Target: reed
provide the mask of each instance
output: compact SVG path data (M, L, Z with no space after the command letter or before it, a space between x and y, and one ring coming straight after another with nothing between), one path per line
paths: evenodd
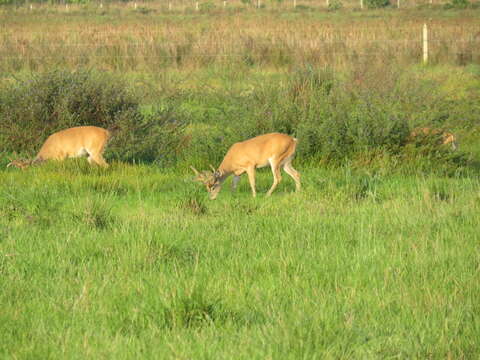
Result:
M230 66L241 65L291 69L303 64L344 68L359 63L376 63L415 64L421 61L421 33L425 18L429 16L430 42L430 63L466 64L479 61L480 24L477 19L480 11L470 10L448 13L444 11L397 10L365 11L360 14L348 11L329 16L323 12L307 12L300 15L296 11L254 13L248 12L185 14L140 14L136 11L124 9L125 15L120 17L114 10L104 10L106 14L84 10L62 17L50 12L29 13L17 12L5 12L0 15L2 26L0 38L0 71L4 73L25 70L39 71L59 66L68 68L91 67L113 71L132 72L157 72L161 69L197 69L209 66Z

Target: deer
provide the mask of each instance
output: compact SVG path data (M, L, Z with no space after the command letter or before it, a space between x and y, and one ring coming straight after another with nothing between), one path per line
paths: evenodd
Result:
M451 144L452 150L457 150L458 146L457 140L455 135L449 132L444 131L440 129L431 128L427 127L421 128L416 128L411 131L409 138L408 137L409 142L414 142L418 138L422 139L429 137L438 137L439 141L442 145L446 145Z
M64 160L67 158L73 158L77 157L88 156L88 161L91 165L96 164L105 167L109 166L102 156L108 141L111 137L110 131L99 127L91 126L80 126L62 130L49 136L43 144L35 158L31 160L18 159L10 162L7 167L13 166L23 170L32 165L39 164L48 160Z
M295 154L297 143L297 139L285 134L279 133L269 133L252 138L232 145L227 152L223 160L217 169L210 165L212 171L204 171L200 172L192 166L191 167L196 176L194 180L204 184L212 200L216 199L224 182L233 173L232 190L236 190L241 175L246 172L248 177L253 196L256 197L255 176L255 169L270 165L273 175L273 183L266 196L270 196L282 179L280 168L283 167L283 170L295 180L296 192L301 189L300 174L293 168L292 163Z

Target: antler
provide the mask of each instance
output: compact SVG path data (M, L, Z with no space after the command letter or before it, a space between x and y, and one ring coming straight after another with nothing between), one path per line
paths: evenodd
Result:
M207 183L211 181L214 177L215 172L213 172L213 173L208 170L200 172L197 170L192 166L189 167L194 171L194 172L196 176L194 179L194 181L198 181L200 182Z
M32 161L26 160L20 160L17 159L13 160L9 163L8 163L6 167L14 166L23 170L29 166L31 165Z
M193 166L190 166L190 167L198 177L200 174Z

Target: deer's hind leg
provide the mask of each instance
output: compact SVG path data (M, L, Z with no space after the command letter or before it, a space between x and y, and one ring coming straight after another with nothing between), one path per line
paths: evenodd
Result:
M299 191L301 188L300 176L299 172L294 169L291 163L293 159L293 156L290 156L284 163L283 165L283 169L286 173L292 177L295 182L296 187L296 191Z
M92 162L103 167L107 167L109 166L101 154L96 154L98 155L90 155L88 159L89 163L92 164Z

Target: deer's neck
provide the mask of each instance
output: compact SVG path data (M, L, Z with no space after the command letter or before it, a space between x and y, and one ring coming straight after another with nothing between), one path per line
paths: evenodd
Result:
M223 163L219 166L218 171L220 174L219 181L223 183L233 172L234 171L230 170L227 166L226 168Z

